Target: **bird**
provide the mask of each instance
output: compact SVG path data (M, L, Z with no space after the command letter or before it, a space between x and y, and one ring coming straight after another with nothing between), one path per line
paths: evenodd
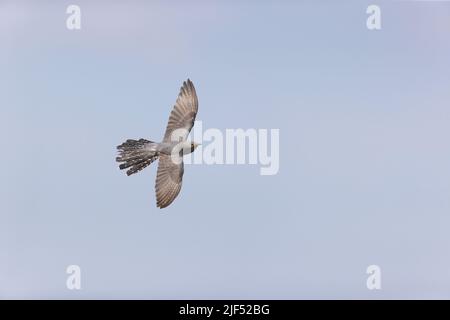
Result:
M159 160L155 184L156 200L156 206L161 209L168 207L175 199L181 190L184 171L183 156L193 152L201 144L193 141L187 141L189 133L194 125L195 120L198 110L198 100L195 88L193 82L189 79L183 82L175 104L170 114L168 122L164 136L161 142L156 142L144 139L135 140L129 139L117 146L118 154L116 160L119 164L119 170L129 169L125 172L129 176L139 172L157 160Z

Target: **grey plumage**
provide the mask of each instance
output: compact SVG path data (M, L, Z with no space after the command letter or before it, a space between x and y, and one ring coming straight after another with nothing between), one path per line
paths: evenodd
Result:
M188 135L194 124L195 118L198 111L198 101L195 89L193 83L188 79L182 86L174 107L170 115L164 136L163 142L184 141L186 140ZM173 135L176 130L182 135L178 137Z
M158 207L162 208L166 207L172 203L179 193L181 189L182 183L182 179L184 171L184 166L182 161L178 164L174 163L171 158L167 155L161 155L159 161L156 181L155 185L157 204Z
M157 207L164 208L171 204L178 195L181 189L183 174L184 174L183 155L194 151L198 144L193 142L191 143L186 141L188 135L194 124L196 115L198 110L198 100L193 83L188 79L182 86L174 107L170 115L162 143L158 143L144 139L135 140L129 139L117 147L119 154L115 161L120 162L119 169L127 169L127 175L131 175L136 173L148 166L159 158L159 163L155 187L157 203Z

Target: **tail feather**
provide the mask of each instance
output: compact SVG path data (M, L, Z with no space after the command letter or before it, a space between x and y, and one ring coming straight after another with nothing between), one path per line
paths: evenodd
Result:
M123 150L130 151L140 149L147 144L153 143L154 142L144 139L135 140L131 139L129 139L125 141L125 142L118 146L117 147L118 150Z
M154 160L155 161L157 157L142 161L135 165L134 165L126 172L128 176L138 172L140 171L151 164Z
M128 176L140 171L149 165L153 162L158 158L158 153L154 151L149 148L154 142L143 139L137 140L133 140L129 139L117 147L119 151L119 155L116 159L117 162L122 162L119 166L120 170L131 168L126 172Z

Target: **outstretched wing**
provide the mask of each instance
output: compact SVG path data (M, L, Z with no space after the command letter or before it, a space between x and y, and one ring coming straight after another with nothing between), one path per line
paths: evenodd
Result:
M193 83L188 79L185 83L184 81L174 107L170 115L169 120L164 137L163 142L177 142L186 140L189 133L194 124L195 118L198 111L198 101L195 89Z
M159 162L155 187L156 191L157 207L164 208L171 204L180 192L182 184L182 179L184 171L184 167L183 163L182 158L178 159L179 161L174 162L171 156L160 154Z

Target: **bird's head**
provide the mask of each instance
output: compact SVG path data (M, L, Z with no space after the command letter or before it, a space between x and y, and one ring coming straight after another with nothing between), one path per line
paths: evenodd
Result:
M200 145L202 144L198 143L197 143L193 141L191 143L191 152L195 152L193 151Z

